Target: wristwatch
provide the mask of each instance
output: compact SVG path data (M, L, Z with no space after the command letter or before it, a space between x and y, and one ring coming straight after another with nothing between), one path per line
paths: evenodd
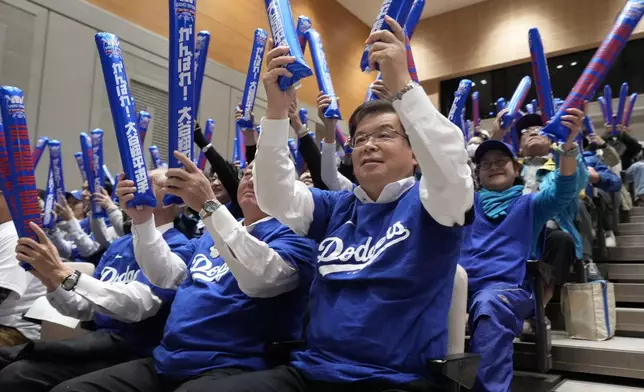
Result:
M568 151L563 150L563 143L556 143L553 149L556 154L561 157L575 157L578 155L579 151L578 145L575 143L573 143L573 147Z
M215 200L209 200L205 202L200 212L199 213L200 218L203 219L215 212L220 206L221 208L221 204L218 200L214 199Z
M76 286L81 275L81 271L75 270L72 274L65 278L61 284L61 286L64 290L68 291L72 291Z
M390 101L392 103L398 100L401 100L404 94L411 90L416 86L419 84L417 83L412 80L408 82L406 86L404 88L394 95L392 97Z

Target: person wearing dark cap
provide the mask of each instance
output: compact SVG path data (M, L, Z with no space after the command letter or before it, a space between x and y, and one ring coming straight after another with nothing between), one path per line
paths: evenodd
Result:
M513 339L522 333L524 320L534 317L535 305L532 290L526 279L526 262L533 254L552 266L553 278L546 283L545 289L562 284L573 259L554 252L537 254L537 240L546 222L568 206L571 201L577 199L577 162L578 148L573 142L581 129L583 113L579 115L567 117L562 123L571 130L569 140L554 149L560 161L559 169L554 174L555 178L553 186L541 192L524 194L524 188L520 176L522 168L511 146L498 140L488 140L480 145L474 155L475 173L481 188L474 198L474 220L471 226L465 228L459 264L468 272L469 333L472 352L482 355L474 391L509 391L513 373ZM568 255L573 254L572 244L568 241Z
M519 153L523 159L523 169L521 174L525 185L525 193L539 192L553 185L556 156L551 153L552 147L552 142L550 138L541 132L543 128L543 120L539 114L526 114L516 122L515 128L520 140L520 149ZM572 257L583 261L586 279L592 281L603 279L596 265L591 258L584 254L582 237L576 225L580 210L579 200L575 199L570 202L569 206L561 211L548 222L547 227L554 230L543 235L555 233L562 235L557 230L567 233L573 241L575 246L575 251ZM578 195L588 186L589 176L582 155L578 153L577 162L579 175L577 181ZM583 112L577 109L568 109L568 117L572 116L583 119ZM561 251L549 246L549 240L546 236L542 243L544 251ZM498 134L503 135L508 131L500 131L499 118L494 123L496 138ZM498 116L504 115L506 111L502 111ZM549 297L552 293L546 293Z

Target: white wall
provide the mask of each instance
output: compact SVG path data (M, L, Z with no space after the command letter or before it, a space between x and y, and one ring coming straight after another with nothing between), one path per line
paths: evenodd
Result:
M167 39L141 28L80 0L0 0L0 84L17 86L24 90L32 145L38 137L44 136L61 141L63 146L65 181L68 189L81 187L80 175L72 153L80 151L79 133L101 127L105 132L105 161L113 175L122 171L101 69L94 42L94 34L99 31L107 31L119 35L129 79L163 91L168 92L167 78L168 46ZM202 125L209 116L217 121L212 143L224 157L231 157L234 134L234 107L240 100L246 76L210 60L207 64L200 111L200 120ZM39 186L44 189L48 167L48 154L44 154L35 175ZM258 93L255 114L258 121L265 112L265 93L262 88ZM315 116L316 109L303 104L309 111L311 129L322 122ZM145 153L155 131L154 118L145 143Z

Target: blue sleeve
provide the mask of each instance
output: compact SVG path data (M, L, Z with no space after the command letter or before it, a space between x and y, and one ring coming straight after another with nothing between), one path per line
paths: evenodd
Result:
M619 192L622 185L621 178L614 174L603 162L597 161L594 166L595 171L599 174L600 180L597 184L593 184L595 187L610 193Z
M315 265L315 253L317 246L315 242L310 239L302 237L296 234L284 226L283 232L274 239L268 242L269 247L275 251L288 263L299 272L301 286L309 286L313 278Z
M540 191L534 195L534 202L533 233L539 233L548 220L553 218L560 212L568 206L572 200L578 196L579 192L577 188L578 184L578 177L577 173L570 176L560 176L558 168L555 173L550 173L544 177L541 184Z
M331 218L334 212L334 208L339 200L349 192L345 191L336 192L332 191L326 191L315 188L310 189L314 204L313 220L311 223L307 237L312 239L317 242L321 242L326 236Z

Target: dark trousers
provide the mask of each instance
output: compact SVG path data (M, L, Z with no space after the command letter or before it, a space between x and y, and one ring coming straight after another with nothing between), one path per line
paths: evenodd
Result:
M130 349L130 345L114 334L99 331L90 333L78 338L57 341L35 341L25 345L3 350L4 355L0 364L3 368L0 372L0 391L41 392L47 392L62 382L76 377L138 358Z
M431 392L436 391L425 380L402 385L393 385L380 382L372 382L345 384L336 384L306 380L296 369L288 366L281 366L274 369L265 371L248 373L232 377L224 378L212 383L181 389L181 392L395 392ZM95 390L87 390L92 392Z
M192 379L184 380L169 379L157 374L152 357L128 362L90 373L64 382L53 388L50 392L164 392L215 391L211 386L217 384L218 380L243 373L240 369L217 369L203 374Z
M543 251L541 259L545 264L549 266L550 271L541 271L544 279L547 283L554 281L555 286L560 286L564 284L569 276L570 269L576 258L574 240L571 235L561 230L556 230L546 229L541 234L540 241L544 241Z

